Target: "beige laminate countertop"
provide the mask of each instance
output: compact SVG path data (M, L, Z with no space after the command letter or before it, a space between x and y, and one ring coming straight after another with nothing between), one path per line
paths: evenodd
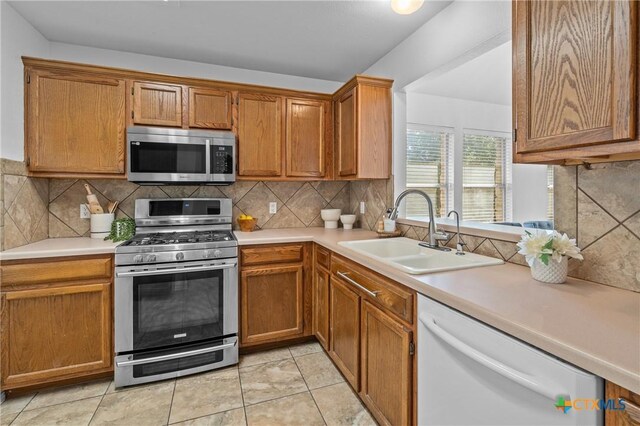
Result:
M76 237L72 238L50 238L23 246L0 252L0 261L55 257L89 255L114 253L116 247L122 242L117 242L105 241L101 239L94 239L87 237Z
M376 238L375 232L359 230L325 230L321 228L262 230L250 233L235 232L240 245L312 241L378 272L421 293L477 319L560 358L635 392L640 394L640 294L629 291L572 278L562 285L543 284L532 279L528 268L512 264L508 264L424 275L409 275L378 261L361 255L338 244L340 241Z

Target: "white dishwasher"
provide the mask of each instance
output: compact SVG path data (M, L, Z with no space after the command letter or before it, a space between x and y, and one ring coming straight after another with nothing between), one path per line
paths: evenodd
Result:
M418 304L419 315L418 344L418 425L603 425L603 415L601 410L582 410L558 408L558 397L563 397L565 402L574 399L599 399L603 397L603 383L602 379L564 362L420 294Z

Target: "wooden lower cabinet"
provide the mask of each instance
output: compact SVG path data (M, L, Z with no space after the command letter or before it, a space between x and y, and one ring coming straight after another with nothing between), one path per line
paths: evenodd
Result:
M625 406L625 410L609 410L605 411L605 426L640 426L640 395L634 393L615 384L610 382L606 382L605 389L605 400L611 399L616 401L617 405L620 398L624 401Z
M325 350L329 350L329 330L330 320L329 315L330 309L329 302L330 298L329 279L330 275L328 271L316 265L314 272L313 283L313 329L316 337Z
M354 389L359 392L359 370L360 358L359 354L360 324L360 296L353 291L341 280L332 275L330 287L330 328L330 356Z
M69 269L57 270L65 275L61 280L53 267L58 261L32 262L27 265L34 271L26 276L15 272L23 269L25 264L2 264L1 318L2 332L1 352L2 356L2 389L6 390L77 379L111 371L113 359L112 338L112 302L111 261L109 257L101 259L75 260L78 276L87 276L83 263L89 268L98 262L109 266L109 277L100 272L93 276L74 281Z
M412 332L390 316L367 301L362 302L361 323L361 384L360 395L380 423L392 425L408 425L411 420L412 368Z

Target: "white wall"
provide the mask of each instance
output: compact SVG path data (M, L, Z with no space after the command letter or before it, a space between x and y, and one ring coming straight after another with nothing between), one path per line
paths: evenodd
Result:
M142 71L237 82L318 92L331 93L341 86L341 82L328 81L288 75L249 70L145 55L52 42L46 39L5 1L0 1L1 53L0 93L2 98L0 116L1 133L0 146L0 157L22 161L24 157L23 67L20 56L28 56L134 69Z
M463 138L463 129L475 129L511 133L512 129L511 118L511 107L502 105L493 104L414 93L406 93L406 119L408 123L416 123L428 125L450 127L454 128L455 149L456 163L460 165L462 153L461 145ZM513 177L513 221L546 220L547 207L546 166L514 164L512 169ZM454 173L454 180L459 183L462 179L462 171L459 167ZM456 199L455 205L462 205L462 194L458 190L454 195ZM404 184L405 178L397 184Z
M1 0L0 5L0 125L0 157L16 160L22 160L24 156L24 124L23 92L24 88L21 55L44 57L49 56L49 42L14 10L7 2Z

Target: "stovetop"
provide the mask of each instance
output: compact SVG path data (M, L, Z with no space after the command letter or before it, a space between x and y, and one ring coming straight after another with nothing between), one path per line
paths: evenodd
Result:
M204 243L229 242L236 241L231 231L217 230L209 231L174 232L156 233L149 233L137 235L120 246L131 246L129 247L140 246L171 245L178 244L182 245Z

